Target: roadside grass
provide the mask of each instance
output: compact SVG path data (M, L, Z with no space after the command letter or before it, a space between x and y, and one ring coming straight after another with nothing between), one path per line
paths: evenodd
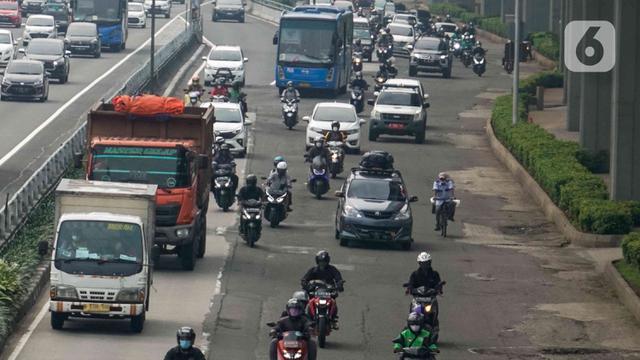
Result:
M624 259L613 263L615 267L619 273L625 280L638 296L640 296L640 270L636 267L628 263Z

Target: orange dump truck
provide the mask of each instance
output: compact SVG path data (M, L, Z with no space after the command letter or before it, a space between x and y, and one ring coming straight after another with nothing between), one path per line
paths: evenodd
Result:
M137 116L115 110L113 104L99 103L88 114L87 134L88 160L86 176L88 180L153 184L158 186L156 201L156 223L154 244L160 248L159 254L178 254L183 270L193 270L196 259L204 256L206 245L206 214L208 205L211 176L211 152L214 118L214 108L187 107L181 115Z

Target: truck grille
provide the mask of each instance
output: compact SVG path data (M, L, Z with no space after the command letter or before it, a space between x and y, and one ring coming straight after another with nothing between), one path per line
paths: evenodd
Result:
M389 121L400 121L407 122L412 121L413 117L413 115L399 114L394 114L384 113L380 116L382 116L382 120Z
M109 290L97 289L78 289L79 299L87 301L102 301L113 302L116 300L117 292L113 290L107 289Z
M156 226L176 226L178 216L180 212L181 204L171 204L169 205L162 205L156 207Z

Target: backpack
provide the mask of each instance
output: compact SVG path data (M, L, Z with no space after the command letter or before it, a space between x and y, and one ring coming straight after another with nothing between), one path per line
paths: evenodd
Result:
M394 161L393 156L389 153L385 151L378 150L374 150L366 153L362 156L360 163L360 167L366 169L373 169L392 170Z

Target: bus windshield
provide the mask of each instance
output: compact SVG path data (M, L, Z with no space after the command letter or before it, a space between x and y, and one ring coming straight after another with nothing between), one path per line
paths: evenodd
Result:
M98 23L117 23L121 22L123 13L120 8L121 4L121 0L76 0L76 5L74 11L74 17L75 21L84 21Z
M281 22L280 41L278 61L298 65L306 63L315 65L330 64L333 62L335 52L334 39L336 35L336 23L331 21L309 20L286 20Z

